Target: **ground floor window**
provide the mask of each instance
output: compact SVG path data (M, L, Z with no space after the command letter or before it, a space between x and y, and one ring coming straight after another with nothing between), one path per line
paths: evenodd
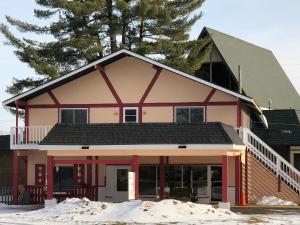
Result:
M222 166L192 165L169 165L165 167L165 193L167 197L182 198L180 197L192 198L207 197L211 197L211 201L217 201L221 200L222 192ZM139 170L139 190L141 196L158 197L159 193L159 188L160 181L159 174L159 165L140 165Z
M128 169L117 169L117 191L128 191Z
M58 166L54 168L54 190L57 191L61 191L72 190L72 189L74 182L74 175L73 166Z

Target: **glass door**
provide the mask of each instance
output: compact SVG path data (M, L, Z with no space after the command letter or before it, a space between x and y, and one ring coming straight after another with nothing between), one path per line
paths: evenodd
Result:
M192 195L194 199L197 199L199 197L204 197L208 196L208 171L207 166L192 166L191 171L192 189Z
M211 200L212 202L221 201L222 199L222 167L220 166L211 166Z

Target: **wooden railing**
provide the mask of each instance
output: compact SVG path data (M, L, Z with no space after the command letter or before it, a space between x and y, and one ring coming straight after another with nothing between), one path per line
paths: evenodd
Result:
M27 126L23 127L11 127L10 134L10 139L11 149L36 149L38 148L38 144L43 140L48 133L52 127L50 126Z
M255 156L258 160L275 174L286 183L295 191L300 194L300 172L292 165L288 162L274 150L247 128L241 128L239 131L245 145L248 151Z
M63 190L55 191L54 190L53 197L57 199L57 202L61 202L65 200L66 198L70 198L74 197L79 198L87 197L91 200L97 200L98 192L98 186L93 186L89 188L85 186L73 186L73 190ZM26 186L25 191L30 193L30 204L44 204L45 199L46 195L46 186L41 186L30 185Z

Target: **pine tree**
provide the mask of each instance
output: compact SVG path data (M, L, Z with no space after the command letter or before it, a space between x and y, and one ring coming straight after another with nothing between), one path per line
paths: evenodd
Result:
M154 58L168 65L189 73L193 73L201 67L203 57L207 56L209 40L205 39L199 40L189 40L189 32L192 26L200 19L202 14L200 10L203 0L35 0L39 8L34 10L35 17L42 20L49 21L47 26L40 26L6 16L6 20L10 26L15 27L22 33L34 33L43 36L51 36L54 40L45 42L16 37L10 30L9 26L5 24L0 24L0 30L7 39L7 44L14 46L16 56L23 62L28 64L39 76L35 78L31 77L24 79L14 79L13 84L6 90L11 94L17 94L28 88L34 87L57 77L101 57L123 48Z

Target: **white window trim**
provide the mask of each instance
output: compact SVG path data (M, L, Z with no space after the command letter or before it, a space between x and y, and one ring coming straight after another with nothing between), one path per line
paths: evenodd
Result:
M59 108L59 123L61 123L62 115L62 110L86 110L87 114L87 119L86 117L87 121L87 125L89 123L89 119L88 121L89 117L88 108ZM74 125L74 120L73 123Z
M124 107L123 110L123 123L138 123L139 121L139 108L137 107ZM125 114L126 110L130 109L128 110L132 109L136 110L136 122L126 122L125 119L126 115Z
M208 122L204 119L206 118L206 113L205 106L190 106L186 105L188 106L178 106L174 107L174 117L173 115L174 119L174 122L177 123L177 109L192 108L202 108L203 110L203 122ZM189 122L190 124L190 121Z

